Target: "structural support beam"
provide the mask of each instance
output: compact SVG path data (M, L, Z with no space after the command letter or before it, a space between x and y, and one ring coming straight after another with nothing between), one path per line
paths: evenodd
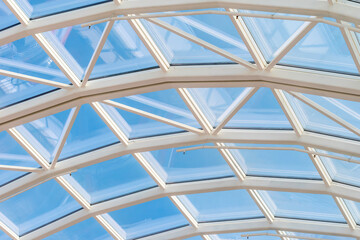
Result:
M330 186L332 183L332 179L327 170L325 166L318 155L310 154L308 154L313 163L322 179L324 182L326 186ZM310 147L306 147L306 150L310 151L314 151L316 150Z
M341 31L344 39L347 45L351 55L358 70L360 73L360 44L358 39L354 32L352 32L347 28L340 28ZM340 20L338 20L339 23L348 25L349 27L352 25Z
M255 202L261 211L269 222L270 223L272 223L274 220L274 216L270 209L269 208L266 203L262 198L260 194L259 194L257 190L250 189L247 191L252 198Z
M345 203L343 199L339 197L333 197L337 205L344 217L344 218L348 224L351 229L356 229L357 225L354 219Z
M16 1L17 0L5 0L3 1L15 16L23 26L27 26L28 25L30 21L28 16L25 13L20 7Z

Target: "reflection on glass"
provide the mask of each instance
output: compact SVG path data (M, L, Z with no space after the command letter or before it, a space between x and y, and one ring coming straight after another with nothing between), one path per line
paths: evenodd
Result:
M21 236L36 229L64 216L80 209L81 207L55 180L51 180L40 185L30 189L11 198L0 203L0 220L4 223L17 234Z
M225 191L204 193L187 195L181 196L179 197L182 202L195 218L199 222L207 222L216 221L231 220L244 219L259 218L264 217L263 215L255 203L246 190L234 190L230 191Z
M106 231L94 218L90 218L70 227L65 229L50 236L44 239L47 240L82 240L86 239L93 240L111 240L113 239L110 234L106 232Z
M291 218L298 219L321 221L333 222L346 223L344 219L342 214L331 196L327 195L316 194L306 193L286 192L264 191L258 191L270 209L273 213L275 217Z
M90 196L90 202L93 204L102 201L132 193L157 186L155 182L152 179L140 165L131 155L126 155L124 156L86 167L78 170L71 175Z
M175 148L165 149L144 153L144 155L149 162L157 171L159 175L169 183L182 182L198 180L210 179L235 176L232 171L217 149L203 149L185 152L185 154L181 152L176 152L177 149L182 149L181 148ZM209 143L204 145L210 145Z
M0 20L1 18L0 25L0 31L9 27L13 26L17 24L19 24L19 22L16 18L12 13L10 10L2 0L0 3Z
M16 2L21 8L25 13L28 16L32 19L42 17L72 10L85 7L94 5L106 2L110 2L112 0L75 0L77 1L69 0L64 0L60 1L56 0L16 0Z
M274 150L232 149L230 151L239 164L246 175L258 176L273 177L301 178L306 179L316 179L321 180L319 174L308 155L309 154L290 150ZM305 149L300 147L288 145L251 144L226 144L229 146L258 147L283 147Z
M129 239L135 239L172 229L188 225L188 223L184 217L176 207L172 203L167 197L166 197L140 204L108 213L116 222L120 226L114 226L117 228L121 227L125 233L124 238Z

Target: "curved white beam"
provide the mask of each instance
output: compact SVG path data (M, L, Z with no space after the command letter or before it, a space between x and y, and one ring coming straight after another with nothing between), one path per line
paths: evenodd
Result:
M79 88L67 90L58 90L0 110L0 131L16 126L86 103L154 91L171 88L198 87L267 87L319 95L356 101L360 101L360 77L329 73L285 67L274 67L271 72L263 71L253 71L237 65L216 65L214 66L193 66L171 67L169 71L165 73L159 69L150 70L89 81L86 88Z

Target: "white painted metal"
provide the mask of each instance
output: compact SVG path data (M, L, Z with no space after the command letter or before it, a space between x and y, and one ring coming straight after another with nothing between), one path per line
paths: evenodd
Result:
M260 209L261 211L269 222L272 223L274 220L274 216L270 209L269 208L266 203L262 198L258 192L257 190L250 189L247 191L249 194L253 199L257 205Z
M198 224L195 218L194 217L184 205L181 201L177 196L171 196L169 197L173 203L179 210L189 222L194 228L198 228Z
M232 155L228 149L226 149L220 148L219 151L222 156L230 167L239 180L242 181L245 179L246 175L243 170ZM215 145L221 147L225 146L225 144L223 143L215 143Z
M18 166L4 165L0 165L0 170L11 171L29 172L42 172L43 170L39 168L27 167Z
M312 154L308 154L317 170L323 181L324 181L325 185L330 186L332 183L332 179L327 170L325 166L321 160L318 155ZM314 151L316 150L310 147L306 147L306 150L310 151Z
M99 215L98 215L94 217L107 232L116 240L124 240L124 239L108 222L103 216Z
M359 41L354 33L349 30L349 29L345 27L346 28L340 28L341 32L350 52L356 66L359 72L360 72L360 45ZM351 24L348 24L338 20L339 23L349 26L351 26Z
M356 229L357 225L353 217L345 203L343 199L339 197L333 197L337 205L344 217L344 218L348 224L351 229Z
M21 24L25 26L29 24L30 21L29 18L20 7L16 2L15 0L5 0L3 1L15 16L19 21Z
M242 234L241 236L246 238L258 236L271 236L283 238L297 239L312 240L329 240L327 239L321 238L307 237L303 236L289 235L281 234L263 233L254 233L252 234Z

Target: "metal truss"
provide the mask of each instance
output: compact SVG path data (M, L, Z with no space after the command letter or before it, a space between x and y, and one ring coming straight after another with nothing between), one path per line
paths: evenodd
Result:
M334 17L338 23L330 23L340 28L356 66L360 70L360 46L354 34L360 22L360 5L344 1L308 0L297 1L279 0L219 0L215 1L199 0L181 0L125 1L117 0L97 6L54 15L34 20L30 20L14 0L3 0L22 24L0 32L0 44L8 43L31 34L73 85L69 85L2 70L0 74L60 88L56 91L0 110L0 130L8 132L40 165L41 169L20 167L0 166L1 170L27 171L31 173L0 188L0 200L3 201L53 178L81 205L82 209L20 237L0 221L0 228L13 239L41 239L93 216L114 239L125 239L102 214L167 196L189 222L188 226L149 236L142 239L182 239L198 235L205 239L211 239L210 234L274 229L282 239L288 239L288 231L355 237L360 237L360 229L342 198L360 202L360 188L333 182L321 159L313 154L308 154L322 179L321 181L247 176L228 149L219 148L220 153L233 171L236 177L172 184L168 184L149 163L142 152L205 143L212 143L221 148L227 143L290 144L303 146L308 152L314 152L315 148L360 157L360 142L305 131L291 106L284 95L286 91L360 137L360 130L333 113L313 102L300 93L308 93L360 102L360 77L280 66L276 65L318 22L325 21L323 17ZM110 18L118 15L125 16L158 65L157 69L88 81L92 71L114 23L113 19L108 22L82 79L78 78L72 69L44 36L43 32L73 25ZM146 18L151 22L239 64L236 65L194 66L172 67L139 19L139 14L205 8L225 7L230 18L256 63L250 63L205 41L154 18ZM154 180L158 187L92 205L64 176L81 168L109 160L130 153ZM246 189L263 214L265 218L244 220L198 223L177 195L229 190ZM266 190L326 194L333 197L347 224L276 218L257 190ZM241 16L236 17L237 9L261 10L313 16L280 47L272 63L267 63ZM81 105L88 102L121 143L116 144L58 162L59 157ZM260 87L270 87L294 131L223 129L226 124ZM202 130L128 106L114 102L109 99L160 90L174 87L203 129ZM50 165L15 126L23 124L71 108L72 108L56 148L54 160ZM213 129L208 120L187 89L193 87L250 87L237 101L234 107L224 118L217 128ZM102 105L105 104L183 129L188 132L134 140L129 139Z

